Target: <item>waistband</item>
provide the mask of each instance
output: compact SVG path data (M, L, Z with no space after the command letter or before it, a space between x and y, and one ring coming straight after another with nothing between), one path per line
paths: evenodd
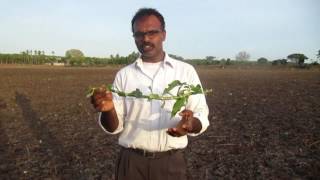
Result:
M127 148L122 147L123 150L125 150L133 152L141 156L149 158L160 158L172 155L178 152L179 152L183 151L180 149L176 149L160 152L152 152L141 149Z

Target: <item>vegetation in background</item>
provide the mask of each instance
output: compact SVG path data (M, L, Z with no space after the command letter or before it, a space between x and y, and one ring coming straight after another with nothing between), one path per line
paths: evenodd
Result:
M267 64L268 63L268 59L267 59L263 57L262 57L258 59L257 62L259 64Z
M51 52L51 55L45 55L44 51L37 50L31 51L33 50L28 50L24 51L19 54L4 54L0 53L0 64L22 64L43 65L45 64L52 65L55 63L61 63L67 66L102 66L116 64L129 64L133 62L140 55L136 52L132 52L127 56L120 56L119 54L113 55L109 57L104 58L92 57L86 57L83 52L77 49L71 49L66 51L65 56L56 56L54 51Z
M238 53L235 57L236 60L239 61L248 61L250 58L250 54L245 51L242 51Z
M291 54L287 56L288 59L300 66L302 66L304 63L307 58L308 60L308 57L303 54L297 53L293 53L295 54Z
M95 66L118 65L124 65L129 64L133 62L139 57L139 53L133 52L126 56L122 56L118 54L107 57L102 58L98 57L89 57L85 56L81 50L75 49L70 49L66 51L65 56L56 56L54 51L51 51L51 54L47 55L44 51L40 50L29 50L23 51L19 54L0 54L0 64L21 64L44 65L44 64L51 65L56 65L56 63L67 66ZM307 68L313 65L319 65L318 60L320 63L320 50L316 54L317 60L311 59L311 60L303 54L299 53L294 53L289 55L285 58L277 59L273 60L269 60L264 57L261 57L254 61L253 60L249 61L250 57L249 53L245 51L241 51L237 53L234 60L229 58L225 59L226 58L218 59L217 57L210 55L203 58L190 59L186 59L179 55L169 54L170 57L186 62L193 65L211 65L216 66L222 68L229 66L257 66L255 65L262 66L290 66L300 68ZM308 60L308 63L305 61Z

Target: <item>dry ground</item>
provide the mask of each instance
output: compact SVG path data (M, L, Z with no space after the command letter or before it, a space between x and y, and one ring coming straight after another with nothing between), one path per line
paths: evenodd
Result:
M213 89L214 95L206 97L210 110L210 119L211 125L203 135L190 138L190 143L185 152L189 170L188 179L284 179L316 179L320 177L320 72L316 70L246 69L221 69L197 68L204 87ZM96 124L96 114L85 96L85 90L90 85L99 85L103 83L111 83L119 67L95 68L58 68L34 66L0 66L0 179L113 179L113 171L119 148L117 144L117 136L107 136Z

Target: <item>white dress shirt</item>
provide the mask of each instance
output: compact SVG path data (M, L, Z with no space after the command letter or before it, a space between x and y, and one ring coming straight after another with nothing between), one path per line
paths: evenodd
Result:
M176 127L177 123L181 120L181 116L177 115L171 119L171 111L175 100L166 101L164 107L161 107L162 102L158 100L152 100L130 97L121 97L113 92L113 100L119 121L119 126L113 133L109 132L101 125L100 116L98 121L103 130L109 134L114 134L121 133L119 139L119 144L124 147L137 148L153 152L166 151L173 149L181 149L186 147L188 143L187 136L175 137L171 136L166 132L168 128ZM123 68L117 73L113 84L114 88L124 92L131 92L139 88L145 96L152 93L161 95L168 84L175 80L179 80L193 85L201 84L198 76L194 68L189 64L173 59L166 54L164 60L153 77L150 76L141 58L139 58L133 63ZM200 134L206 130L209 124L208 117L208 108L204 94L190 95L185 109L193 111L195 117L200 120L202 127L200 132L196 134L187 134L193 136ZM177 93L177 88L172 90L173 94Z

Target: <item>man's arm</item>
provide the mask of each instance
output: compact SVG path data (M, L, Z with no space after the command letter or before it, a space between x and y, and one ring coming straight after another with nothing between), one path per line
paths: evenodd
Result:
M119 125L119 121L117 116L115 108L113 108L109 111L101 112L100 121L102 126L108 131L112 133L113 132L117 129Z

